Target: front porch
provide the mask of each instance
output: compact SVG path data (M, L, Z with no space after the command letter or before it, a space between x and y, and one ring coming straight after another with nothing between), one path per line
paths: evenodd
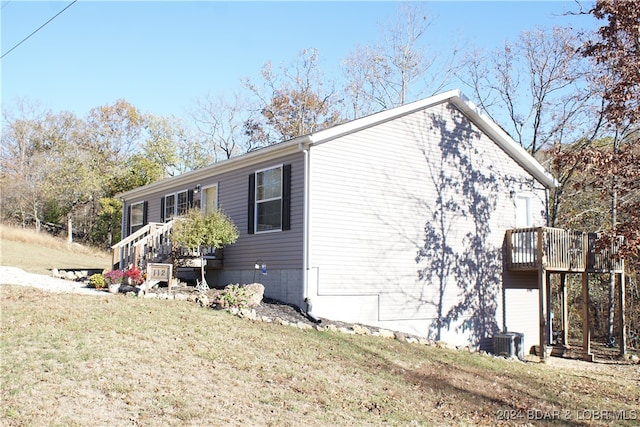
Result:
M219 248L202 248L202 252L198 250L188 250L184 248L174 248L171 239L171 232L176 220L165 223L149 223L118 243L112 246L112 269L124 269L132 265L138 266L143 272L149 263L162 263L173 264L178 271L183 270L217 269L222 268L223 258L223 250Z
M600 249L598 245L600 238L597 233L590 233L546 227L532 227L506 230L506 250L505 269L512 271L537 272L537 279L539 295L539 306L540 332L538 349L541 361L547 357L552 334L551 327L551 274L560 274L562 343L568 343L568 315L566 274L582 274L583 322L583 357L587 360L592 360L589 305L589 274L611 274L617 282L618 294L618 302L621 312L619 317L620 341L620 354L626 353L626 339L624 317L624 260L617 257L617 252L622 242L620 237L610 248Z

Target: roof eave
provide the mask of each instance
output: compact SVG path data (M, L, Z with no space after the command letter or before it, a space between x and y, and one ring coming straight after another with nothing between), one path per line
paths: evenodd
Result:
M209 165L205 167L161 180L148 185L117 194L115 197L124 200L129 200L134 197L152 192L156 192L173 189L182 185L189 185L201 179L206 179L213 173L222 173L229 170L243 167L277 158L282 155L297 152L300 144L310 144L310 139L308 134L297 138L247 153L243 155Z
M492 120L484 115L476 105L462 94L451 98L451 102L468 115L475 123L478 126L495 141L517 162L530 173L542 184L547 188L556 188L559 184L557 180L531 155Z

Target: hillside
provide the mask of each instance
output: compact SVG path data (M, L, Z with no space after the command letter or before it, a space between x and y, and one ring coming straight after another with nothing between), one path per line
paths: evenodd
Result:
M0 289L1 334L0 347L0 394L2 425L321 425L513 425L554 423L558 425L637 425L640 414L640 366L611 363L590 363L553 358L547 363L511 361L487 355L397 341L373 336L348 335L331 331L303 330L275 323L254 322L184 301L135 298L122 295L89 296L49 293L32 288L2 285ZM45 257L57 263L65 259L80 262L73 252L65 252L67 258L57 258L64 250L49 248ZM41 244L22 242L33 251Z
M26 271L41 274L51 274L51 269L56 268L60 269L89 268L109 268L111 261L111 255L106 252L73 243L69 244L63 239L53 237L45 233L35 233L35 231L0 224L0 265L19 267Z

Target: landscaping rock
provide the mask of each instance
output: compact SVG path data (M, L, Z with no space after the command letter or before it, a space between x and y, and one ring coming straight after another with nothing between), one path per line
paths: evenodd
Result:
M249 307L255 307L260 305L263 299L264 295L264 286L259 283L254 283L250 284L242 285L242 288L246 290L248 294L248 301L247 303Z
M371 333L371 331L367 328L361 325L355 324L353 326L353 330L355 334L360 335L370 335Z
M383 329L379 329L378 332L379 336L383 337L384 338L395 338L395 336L394 332L389 330Z
M302 322L297 322L296 325L299 329L304 330L312 329L312 326L306 323Z
M209 299L207 295L205 294L201 294L196 297L196 302L202 307L207 307L211 304Z
M257 316L255 310L246 308L243 308L238 311L238 317L242 318L246 318L250 320L256 320Z
M407 338L405 334L401 332L394 332L394 338L399 341L403 342L406 341L406 337Z

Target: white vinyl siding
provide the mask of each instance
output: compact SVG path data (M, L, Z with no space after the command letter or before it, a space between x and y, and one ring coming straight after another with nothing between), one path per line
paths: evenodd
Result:
M466 275L470 283L486 273L487 290L497 305L495 312L496 324L501 325L500 275L502 270L502 246L506 228L514 228L514 205L510 191L530 191L532 195L530 210L536 223L544 225L544 190L529 174L459 112L442 104L425 111L421 111L315 146L311 148L310 191L310 267L317 272L314 309L318 316L333 317L331 306L323 304L323 296L378 296L379 305L377 319L366 319L370 324L384 321L421 320L424 329L437 317L437 307L441 300L443 315L461 302L462 273L454 274L454 262L450 262L446 274L438 275L435 259L443 254L438 248L444 242L458 258L469 264L482 263ZM482 236L481 250L470 243ZM426 245L430 245L431 254L420 256ZM469 171L479 174L476 180ZM465 321L464 314L458 320Z

